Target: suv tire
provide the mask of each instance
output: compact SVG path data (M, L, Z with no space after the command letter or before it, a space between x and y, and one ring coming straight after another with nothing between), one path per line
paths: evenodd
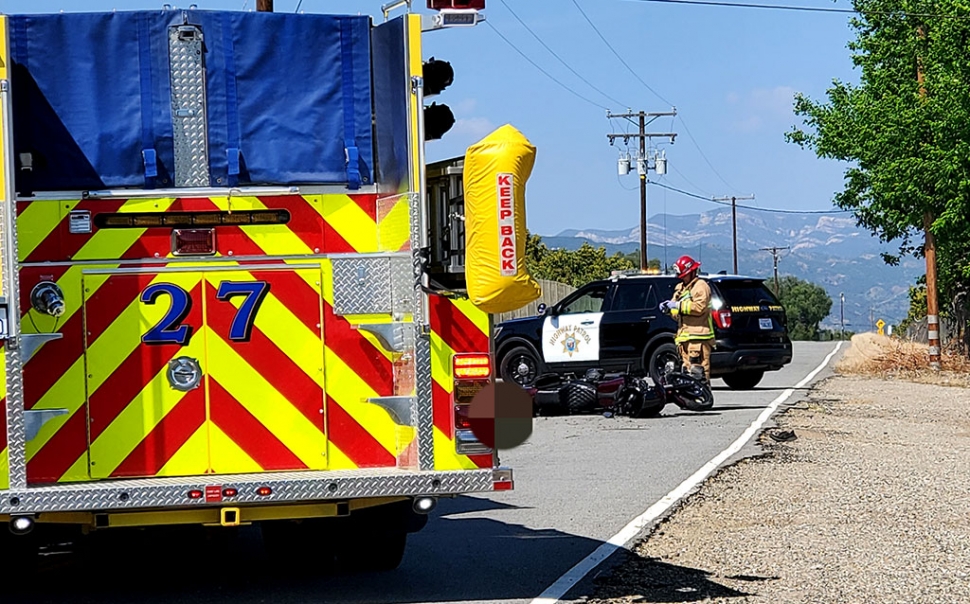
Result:
M651 350L645 359L644 368L656 384L659 384L660 377L663 371L664 364L670 359L674 360L675 364L679 366L681 359L677 346L671 342L663 342Z
M764 375L764 370L744 370L721 376L727 386L734 390L749 390L754 388L762 379Z
M499 372L503 381L517 384L525 389L531 387L542 373L542 364L530 348L523 346L515 346L502 357L500 364ZM525 366L526 372L521 371Z

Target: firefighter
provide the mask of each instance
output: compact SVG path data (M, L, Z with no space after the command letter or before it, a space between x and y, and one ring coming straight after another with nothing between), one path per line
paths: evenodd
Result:
M675 337L675 341L680 351L682 362L691 374L702 378L710 385L710 357L715 336L710 305L711 291L708 283L697 276L701 264L685 254L673 264L680 282L675 288L672 300L661 303L660 309L671 314L678 322L679 327Z

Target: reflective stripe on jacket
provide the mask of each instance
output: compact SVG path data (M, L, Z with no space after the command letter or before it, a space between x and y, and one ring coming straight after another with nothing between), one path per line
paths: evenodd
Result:
M680 310L672 309L671 315L677 319L679 328L675 337L675 342L679 343L692 340L707 340L715 338L714 328L710 305L711 301L711 289L704 279L696 278L686 286L682 283L678 283L674 291L673 299L681 303Z

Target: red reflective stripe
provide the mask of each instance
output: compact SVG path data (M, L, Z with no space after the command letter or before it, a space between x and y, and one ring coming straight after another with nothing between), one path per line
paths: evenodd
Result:
M326 346L342 360L363 380L380 395L385 396L393 393L393 384L392 363L369 342L359 330L352 329L346 319L335 315L331 306L324 300L324 313L325 319L324 332Z
M323 407L323 396L321 386L299 367L271 340L254 325L248 342L228 340L229 329L237 310L232 304L215 299L216 289L212 287L207 287L207 313L208 324L237 354L269 383L285 400L296 408L319 429L323 432L323 419L320 412Z
M284 470L307 469L306 465L274 434L261 423L214 379L210 376L209 380L210 418L219 428L264 470Z
M451 394L444 390L437 382L433 381L432 388L433 418L433 424L446 435L449 439L453 438L454 414L454 407Z
M87 426L86 415L82 409L74 413L49 441L27 462L27 481L33 484L55 482L87 451Z
M155 476L189 439L204 424L206 417L204 389L199 388L186 393L182 398L132 451L118 467L111 473L111 477L138 476Z
M94 392L89 394L88 404L90 416L91 443L95 441L122 412L182 348L177 344L150 345L141 342ZM190 293L190 299L199 301L192 304L188 314L182 324L192 327L191 338L201 337L198 333L202 326L202 305L199 299L202 287L200 283Z
M285 226L295 234L312 251L317 250L322 251L327 249L324 245L324 218L301 196L262 197L261 199L264 205L271 209L286 209L290 214L290 221Z
M348 196L376 223L377 221L377 202L378 196L375 194L353 194Z
M69 260L96 234L96 228L90 233L70 233L68 213L65 213L62 219L58 224L24 260L25 263L48 261L58 261ZM91 211L92 217L104 212L116 212L124 205L125 201L111 200L90 200L78 203L74 209Z
M280 270L278 271L249 271L255 279L271 282L270 295L274 296L308 328L314 333L319 334L321 325L321 292L311 286L293 270Z
M456 352L489 352L489 336L483 332L446 298L439 296L430 296L431 306L431 321L432 329Z
M389 452L368 432L335 401L328 396L327 400L328 416L328 436L331 441L338 448L359 467L386 467L396 465L396 457Z

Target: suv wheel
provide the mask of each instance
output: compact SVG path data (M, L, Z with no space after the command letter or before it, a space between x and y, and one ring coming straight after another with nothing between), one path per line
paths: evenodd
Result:
M764 370L748 370L744 371L738 371L727 375L721 376L724 381L731 389L738 390L748 390L752 389L760 382L764 375Z
M663 374L666 363L672 360L677 368L681 363L681 358L676 345L670 342L665 342L653 349L646 360L645 368L655 383L659 383L660 376Z
M517 346L509 351L502 359L500 367L500 374L503 381L515 383L525 388L531 387L539 376L541 364L532 351L524 346Z

